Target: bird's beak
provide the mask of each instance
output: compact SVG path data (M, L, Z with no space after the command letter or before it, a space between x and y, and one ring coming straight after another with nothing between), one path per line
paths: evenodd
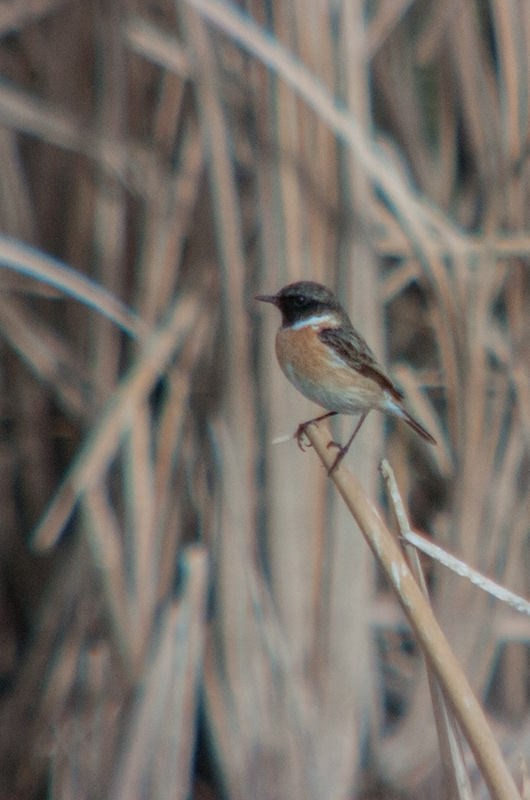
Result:
M259 295L255 297L255 299L260 301L270 303L275 305L277 301L277 296L275 295L271 296L265 295Z

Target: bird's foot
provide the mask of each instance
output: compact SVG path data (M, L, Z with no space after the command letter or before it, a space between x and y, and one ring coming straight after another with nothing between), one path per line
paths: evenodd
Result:
M303 452L305 449L303 442L302 444L302 439L304 435L308 438L306 433L307 429L310 425L314 423L318 423L323 420L331 417L336 415L337 412L332 411L324 414L320 416L300 424L295 432L294 437L297 441L298 445ZM305 446L311 446L311 442L307 442Z
M324 414L320 416L300 424L297 429L295 433L293 438L295 438L299 447L302 451L306 450L302 441L304 436L308 438L306 433L307 429L311 424L319 422L332 416L335 416L337 412L332 411ZM305 446L311 446L311 442L306 442Z
M308 426L313 423L313 419L308 422L302 423L298 426L293 438L295 438L299 447L302 452L304 452L306 447L311 447L311 444L307 437L306 431ZM306 441L304 446L303 438L305 437Z
M331 475L338 467L340 463L348 451L349 448L343 446L339 443L334 441L330 441L327 446L329 448L336 447L338 451L337 455L332 465L328 471L328 475Z

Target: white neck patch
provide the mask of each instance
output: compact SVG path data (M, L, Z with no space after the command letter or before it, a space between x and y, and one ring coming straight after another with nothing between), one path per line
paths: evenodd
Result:
M319 328L326 323L336 323L336 316L332 314L327 313L325 314L320 314L299 320L290 326L289 326L291 330L296 330L307 327Z

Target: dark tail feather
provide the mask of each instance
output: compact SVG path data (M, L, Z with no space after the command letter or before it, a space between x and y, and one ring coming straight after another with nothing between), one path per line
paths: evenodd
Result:
M400 413L402 417L412 429L418 433L424 439L431 444L437 444L437 443L433 436L417 421L404 409L400 406Z

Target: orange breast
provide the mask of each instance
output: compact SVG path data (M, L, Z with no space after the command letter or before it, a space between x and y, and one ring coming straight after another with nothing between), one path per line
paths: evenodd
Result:
M355 414L371 408L383 407L384 393L376 382L352 369L318 338L318 329L315 325L297 329L280 328L276 337L276 352L279 363L286 376L303 395L327 410L348 414Z

